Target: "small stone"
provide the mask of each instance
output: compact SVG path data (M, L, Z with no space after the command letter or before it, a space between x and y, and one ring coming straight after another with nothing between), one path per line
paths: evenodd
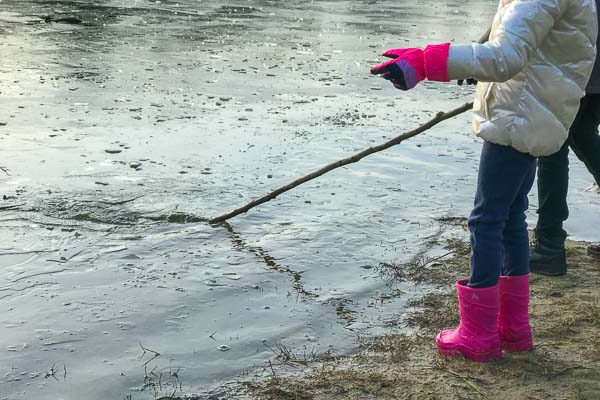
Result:
M225 345L222 345L218 347L218 351L219 350L223 352L229 351L230 349L230 347Z

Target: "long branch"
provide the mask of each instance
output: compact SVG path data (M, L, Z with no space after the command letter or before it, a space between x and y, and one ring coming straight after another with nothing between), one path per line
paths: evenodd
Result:
M447 112L440 112L431 120L417 128L394 138L380 145L366 149L352 156L329 164L322 168L279 188L260 198L254 200L244 206L217 217L209 220L209 223L214 224L222 222L246 212L255 207L271 200L283 193L288 191L304 183L314 179L330 171L346 165L360 161L363 158L375 153L380 152L400 143L405 140L421 133L446 120L454 117L472 109L474 103L467 103L455 109Z

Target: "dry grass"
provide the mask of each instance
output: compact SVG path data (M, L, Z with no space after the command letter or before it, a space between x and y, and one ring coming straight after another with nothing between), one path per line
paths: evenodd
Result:
M501 361L483 364L457 358L449 359L436 355L433 339L438 330L457 324L456 296L452 282L468 273L468 244L456 241L448 242L449 255L440 260L421 260L409 265L387 267L390 276L409 281L430 283L439 289L411 302L414 309L407 320L412 333L392 335L366 339L361 354L315 365L310 373L292 377L272 379L250 385L251 398L277 400L301 399L306 400L424 399L600 399L600 262L589 258L582 243L569 243L568 257L571 268L567 276L559 278L532 276L531 317L536 346L533 351L524 353L506 353Z

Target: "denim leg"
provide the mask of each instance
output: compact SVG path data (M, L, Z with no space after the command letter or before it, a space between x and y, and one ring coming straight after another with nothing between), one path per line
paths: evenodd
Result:
M513 203L509 212L509 217L504 229L503 236L504 253L502 270L501 272L503 276L512 276L525 275L529 273L529 241L525 211L528 209L529 204L527 196L533 185L535 174L535 167L530 169L529 173L525 175L520 189Z
M557 153L547 156L538 158L538 179L537 183L538 189L538 199L539 203L537 212L538 216L537 224L535 230L536 238L547 245L552 244L556 245L552 247L562 247L566 238L566 232L563 228L563 222L568 218L569 212L567 203L567 199L569 172L569 144L568 140Z
M474 206L468 221L471 241L471 275L468 286L479 288L494 286L498 282L504 263L505 256L504 243L504 233L508 225L510 234L516 236L508 238L509 246L509 259L517 265L528 264L528 244L526 240L527 230L524 212L527 205L527 194L530 190L535 169L535 158L530 155L521 153L510 147L484 142L480 162L477 189Z
M600 184L600 138L598 130L600 123L600 94L587 94L581 101L580 109L569 133L569 143L574 152L579 159L584 162L588 170L593 176L599 186Z

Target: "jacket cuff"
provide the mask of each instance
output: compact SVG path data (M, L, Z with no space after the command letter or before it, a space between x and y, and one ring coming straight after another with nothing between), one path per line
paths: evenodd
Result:
M429 45L424 50L424 60L426 76L429 80L436 81L447 82L449 81L448 74L448 56L450 47L450 43L443 43L445 44Z

